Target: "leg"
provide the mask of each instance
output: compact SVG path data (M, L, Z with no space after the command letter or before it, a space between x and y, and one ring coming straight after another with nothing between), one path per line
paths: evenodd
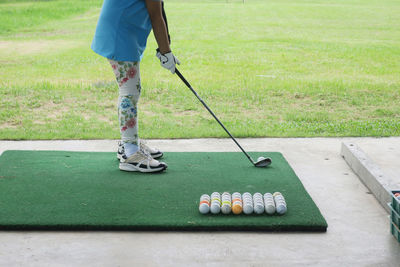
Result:
M110 60L110 63L113 69L119 87L118 110L118 118L122 143L127 148L125 151L128 157L129 156L138 150L138 119L137 104L139 100L141 88L139 62L123 62Z
M118 154L121 161L119 167L121 170L130 171L151 172L164 171L168 166L165 163L154 160L149 152L142 149L147 146L139 144L138 131L138 115L137 106L139 99L141 90L139 62L125 62L109 60L114 72L119 87L118 110L118 118L122 143L123 152Z

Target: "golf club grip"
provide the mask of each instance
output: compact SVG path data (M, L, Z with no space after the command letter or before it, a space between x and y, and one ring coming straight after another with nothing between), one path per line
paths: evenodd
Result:
M190 84L189 83L183 76L176 67L175 72L185 84L187 87L193 91L193 90Z
M254 162L248 154L240 145L232 135L226 128L223 124L216 116L212 111L205 103L202 99L197 93L191 86L189 83L183 76L179 71L176 67L175 72L185 84L193 93L200 101L203 105L215 119L226 132L232 139L247 157L253 164L255 164Z

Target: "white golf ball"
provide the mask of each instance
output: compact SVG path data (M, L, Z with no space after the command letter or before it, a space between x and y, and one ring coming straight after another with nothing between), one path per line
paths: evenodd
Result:
M210 207L206 204L204 203L200 205L199 208L200 213L205 214L209 213L210 209Z
M282 215L286 213L287 209L288 208L284 205L278 205L276 208L276 212L280 215Z
M273 205L266 205L265 208L266 213L270 215L274 214L275 212L275 206Z
M214 192L211 194L211 198L216 198L214 197L220 198L221 196L219 192Z
M258 214L262 214L264 211L264 207L261 205L258 205L254 206L254 213Z
M229 214L231 211L231 206L229 205L223 205L221 208L221 212L224 214Z
M203 198L210 199L210 196L207 194L203 194L203 196L202 194L200 198L203 199Z
M251 205L244 205L243 211L245 214L249 214L253 213L253 206Z
M211 207L211 213L216 214L218 214L219 213L221 209L220 205L218 205L212 204Z

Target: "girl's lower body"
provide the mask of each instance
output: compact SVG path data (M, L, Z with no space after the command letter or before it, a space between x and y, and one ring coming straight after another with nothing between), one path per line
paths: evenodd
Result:
M159 150L148 147L138 136L138 112L137 107L141 92L140 73L139 62L116 61L109 59L109 61L115 74L119 89L118 108L118 121L121 137L117 155L120 161L119 168L125 171L156 172L164 171L167 167L166 163L155 160L163 155Z

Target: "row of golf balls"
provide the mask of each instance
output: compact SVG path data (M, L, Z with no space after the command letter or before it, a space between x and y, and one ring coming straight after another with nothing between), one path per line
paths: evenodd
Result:
M247 215L252 213L259 214L263 214L265 212L270 215L274 214L275 212L281 215L285 214L287 210L286 202L283 196L280 192L275 192L274 194L266 193L263 196L260 192L253 195L247 192L242 195L240 193L236 192L231 195L229 192L225 192L221 195L219 192L213 192L210 196L204 193L200 198L199 209L200 213L205 214L210 212L213 214L217 214L221 212L224 214L230 214L231 212L235 214L241 214L242 212Z

